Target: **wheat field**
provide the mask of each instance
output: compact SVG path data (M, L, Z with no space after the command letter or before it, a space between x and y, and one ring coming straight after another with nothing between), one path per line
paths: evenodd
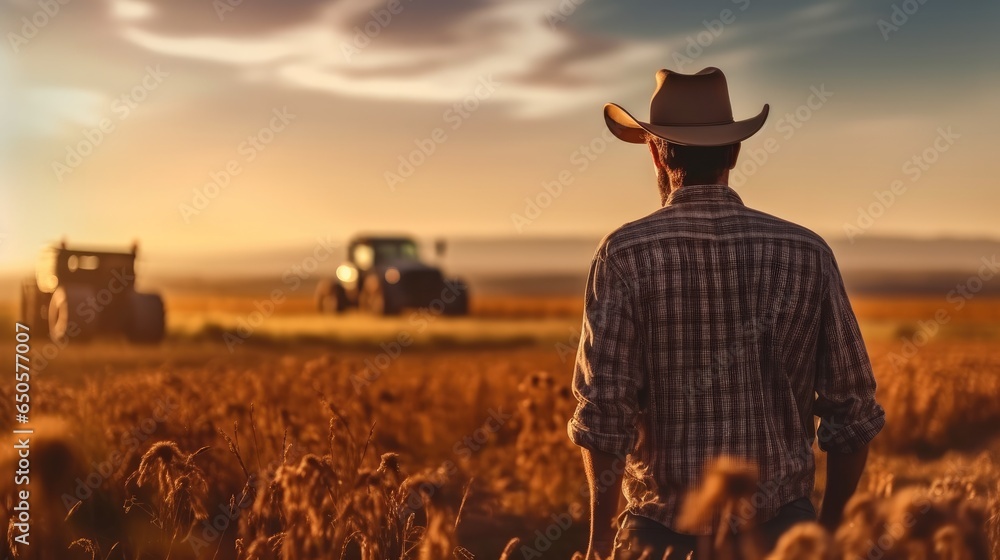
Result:
M7 556L36 559L305 559L570 558L586 547L588 497L579 452L567 441L565 424L575 405L569 390L575 308L559 303L539 317L524 318L518 325L532 336L511 336L509 329L490 339L486 325L467 337L425 337L410 345L393 345L392 326L380 325L369 340L271 337L263 329L230 352L211 327L200 335L183 329L183 310L174 309L171 340L157 348L127 347L115 340L65 348L33 374L31 546L15 545L8 528ZM832 536L815 525L798 526L769 558L975 559L1000 557L1000 356L996 352L999 302L980 301L934 333L921 318L932 316L937 302L857 301L887 416L887 426L876 442L859 494L848 507L845 524ZM755 489L750 471L720 465L709 474L718 487L690 497L687 505L695 516L747 500ZM712 542L716 558L762 558L748 533L746 542ZM0 398L0 417L6 434L13 428L12 398L6 385ZM4 478L0 507L9 518L17 501L11 481ZM9 443L0 452L3 472L13 472L17 457ZM516 315L517 305L494 304L500 318ZM825 479L820 452L816 502ZM461 322L438 329L466 332Z

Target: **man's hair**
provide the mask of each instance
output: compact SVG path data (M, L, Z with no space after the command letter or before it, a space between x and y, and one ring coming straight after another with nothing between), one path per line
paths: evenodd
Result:
M732 149L739 144L709 147L697 146L686 146L672 143L660 138L654 138L659 151L661 161L675 183L681 184L688 183L712 183L721 175L732 167Z

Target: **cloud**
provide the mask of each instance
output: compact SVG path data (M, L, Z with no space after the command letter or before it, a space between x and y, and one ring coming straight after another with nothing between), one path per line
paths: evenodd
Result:
M155 19L137 7L141 0L109 0L119 32L129 41L153 52L232 66L245 78L268 78L287 87L321 91L337 95L374 100L453 103L471 94L481 78L491 78L500 85L490 101L507 109L515 116L530 118L562 113L609 99L632 84L637 71L650 73L664 57L663 41L616 40L587 36L546 18L556 7L533 0L505 0L476 4L477 9L461 12L422 30L442 40L399 40L399 35L415 37L417 32L407 18L419 19L415 12L423 9L420 0L401 0L396 15L385 11L387 0L353 0L328 3L307 20L251 35L183 35L155 29ZM122 17L121 13L144 13L144 19Z
M515 117L534 118L563 114L648 91L653 71L663 66L690 73L710 64L733 70L734 75L748 73L789 54L788 43L800 44L795 53L821 47L831 37L867 24L839 2L828 1L776 14L762 12L764 6L747 4L746 12L735 10L738 18L695 57L677 68L692 39L707 32L701 27L654 38L602 37L573 26L572 15L559 10L579 4L556 0L310 0L294 9L282 5L238 5L220 21L204 9L185 18L184 4L158 3L155 13L149 0L108 0L115 28L127 41L153 52L228 66L243 79L361 99L391 102L455 103L472 94L481 79L491 78L499 86L488 102ZM276 23L262 27L270 19Z
M829 47L831 38L871 25L871 19L854 8L852 3L839 0L831 0L779 13L758 13L764 6L756 4L749 6L745 13L737 12L737 21L727 27L717 41L711 45L710 54L719 56L738 65L751 60L758 64L771 63L776 59L792 56L801 56L812 50Z
M7 130L0 136L4 141L23 135L29 137L60 137L78 134L81 129L95 127L106 114L109 102L104 94L96 90L68 87L32 87L16 89L12 96L16 109L6 114L4 120L7 124Z
M114 16L119 19L124 21L149 19L156 12L150 3L139 0L117 0L112 6Z

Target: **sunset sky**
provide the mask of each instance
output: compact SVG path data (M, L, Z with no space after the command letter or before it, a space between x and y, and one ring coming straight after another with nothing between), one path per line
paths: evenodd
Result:
M1000 190L992 170L1000 140L997 1L857 0L817 2L745 0L678 2L588 0L340 0L158 0L10 0L0 10L5 45L0 50L2 113L0 171L0 270L23 269L41 246L65 235L75 242L124 246L139 238L150 255L202 255L306 245L319 237L345 238L357 230L405 231L424 236L600 235L659 207L651 165L645 148L609 140L600 107L613 100L645 119L657 68L689 72L716 65L728 75L736 119L749 118L768 102L772 109L766 128L745 144L735 183L747 204L798 222L830 238L843 237L848 223L858 235L1000 237ZM525 198L549 205L537 214L527 209ZM890 190L897 180L894 201L872 193Z

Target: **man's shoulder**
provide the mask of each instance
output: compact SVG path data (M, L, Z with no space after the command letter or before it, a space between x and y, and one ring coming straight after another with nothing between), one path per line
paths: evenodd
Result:
M731 228L721 233L713 232L711 236L716 236L721 240L742 240L757 239L762 241L787 242L797 245L808 247L826 256L833 257L833 251L823 237L806 227L796 223L750 207L740 206L733 217ZM595 257L612 258L615 254L666 238L675 238L689 236L699 236L698 232L692 233L689 223L677 218L674 208L667 206L638 219L625 223L609 233L600 241Z
M747 207L746 212L749 217L759 223L761 237L772 237L776 239L786 239L803 243L812 246L818 251L832 256L832 249L824 238L810 229L792 221L755 209Z

